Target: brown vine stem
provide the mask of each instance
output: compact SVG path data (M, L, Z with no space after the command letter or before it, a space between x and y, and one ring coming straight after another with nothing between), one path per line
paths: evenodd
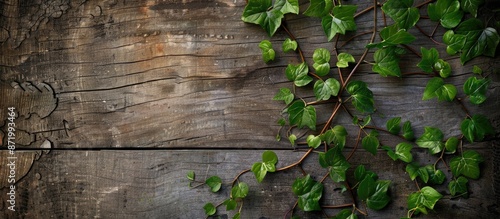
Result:
M234 187L234 185L239 178L240 177L244 174L250 171L251 171L251 169L248 169L244 170L237 175L233 180L231 184L231 187Z
M439 23L437 23L437 24L433 30L433 32L429 35L426 33L425 33L423 29L422 29L417 25L414 26L420 31L420 32L426 36L432 41L436 44L439 45L444 45L441 43L436 41L433 37L433 35L434 35L436 31L439 26Z
M338 48L341 48L351 41L355 38L360 36L372 33L374 31L369 31L355 35L351 37L341 44Z
M332 99L330 100L319 100L308 102L307 101L306 105L316 105L330 103L338 101L333 99Z
M322 178L319 182L319 183L323 183L324 179L325 181L326 179L329 175L329 173L330 175L329 170Z
M422 56L421 54L416 51L416 50L409 46L404 44L402 44L402 46L409 50L416 55L421 58Z
M420 186L419 186L417 181L415 177L414 183L415 181L416 188L417 186L418 191L421 191Z
M446 149L442 150L440 157L438 158L434 164L434 168L436 168L436 167L440 160L441 161L442 161L445 166L446 166L447 170L451 170L450 169L448 165L444 159L444 154L446 150L444 150Z
M348 204L345 204L332 206L328 205L324 206L320 206L323 208L330 209L334 209L345 208L354 206L354 204L352 203Z
M284 215L284 219L286 219L288 214L288 213L292 212L292 217L293 215L293 211L296 207L298 204L298 200L297 200L291 209L285 213L287 214Z
M337 45L338 45L339 36L337 34L336 39L334 44L334 48L333 50L334 54L338 61L338 53L337 49L338 49ZM342 84L344 83L343 78L342 72L340 68L337 68L338 73L339 75L340 83Z
M296 40L295 36L291 33L287 27L286 27L287 25L285 20L283 20L282 25L281 25L287 34L289 35L290 39L296 41ZM298 43L297 41L297 52L298 52L302 62L305 62L305 59L302 51L299 44Z
M428 73L422 72L409 72L405 73L402 73L403 76L419 75L430 76L428 77L433 77L433 75Z
M311 149L308 149L304 155L296 162L281 168L277 169L276 168L276 172L277 172L289 169L296 166L301 164L306 157L312 152L314 148L309 148Z
M301 164L308 156L312 151L313 153L314 148L311 148L306 151L306 152L299 160L294 163L288 165L284 167L277 169L276 168L276 172L283 171L292 168ZM324 133L331 122L332 120L335 116L340 108L341 104L340 102L337 102L336 106L329 120L328 121L324 126L320 134ZM233 184L238 177L246 172L251 171L249 170L245 170L237 176L237 177L233 182Z
M354 154L357 149L361 136L362 130L360 127L358 134L358 136L357 136L355 145L353 149L350 153L346 159L346 161L349 161L350 159Z
M375 6L371 6L361 11L354 15L354 19L355 18L366 13L375 8Z
M323 134L330 125L333 119L342 105L342 102L337 102L335 107L334 108L334 109L330 117L324 126L320 134Z
M466 115L469 119L471 116L469 111L464 104L462 100L462 98L455 98L457 102L458 102L462 109L466 114Z
M366 126L363 128L370 129L371 129L384 132L390 134L394 135L391 132L386 129L374 126ZM407 140L404 137L404 136L399 135L395 135L404 140Z
M349 74L347 78L342 85L341 89L340 90L340 94L345 89L346 85L349 81L352 76L356 71L359 66L362 62L368 53L369 49L367 48L366 48L363 53L361 57ZM377 29L377 10L374 10L374 17L373 15L374 23L373 32L369 43L373 43L376 35ZM377 4L377 0L374 0L374 8Z
M416 8L418 8L422 7L427 4L432 2L436 0L428 0L416 6Z

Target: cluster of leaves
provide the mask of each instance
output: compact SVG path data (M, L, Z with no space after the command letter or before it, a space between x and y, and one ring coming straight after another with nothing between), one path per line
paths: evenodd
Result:
M360 114L349 113L355 126L360 128L354 151L360 141L363 149L374 155L382 149L394 162L402 162L410 179L415 182L418 190L408 195L407 203L408 211L407 219L419 214L427 214L445 196L432 187L448 182L449 194L453 197L468 197L468 180L480 178L480 165L484 160L478 152L463 148L465 139L471 143L484 140L486 136L495 133L488 118L479 114L472 115L465 109L466 118L460 124L461 136L446 137L437 127L425 127L422 135L416 137L410 121L402 121L401 117L390 118L384 127L370 126L372 115L376 110L372 91L365 81L350 79L356 67L346 79L340 73L337 79L331 73L332 53L324 48L316 48L312 55L312 69L302 56L298 43L287 29L290 38L285 39L281 46L283 52L299 52L302 58L300 63L287 65L284 76L296 87L311 87L314 94L314 102L299 98L295 89L281 87L273 99L284 102L286 106L278 123L282 126L289 126L287 137L293 147L299 138L290 130L297 129L309 129L305 142L309 151L296 163L280 169L276 168L278 157L273 151L263 151L262 160L255 163L247 172L252 172L260 184L267 174L297 166L315 149L324 146L324 152L318 152L318 162L327 172L322 181L316 181L309 173L297 178L292 185L292 191L297 198L297 206L303 211L322 211L321 202L325 178L329 177L333 183L356 183L352 188L341 187L345 190L356 191L357 196L352 198L363 202L365 206L373 210L381 210L391 202L389 194L391 180L378 180L378 175L361 165L352 170L349 160L353 152L348 157L344 156L348 133L344 126L330 124L331 118L319 134L316 130L319 123L315 103L335 102L332 119L343 104L350 103ZM447 29L442 38L448 55L460 54L461 65L480 55L494 56L500 37L495 29L487 26L477 16L478 7L482 4L482 0L438 0L427 4L427 14L430 20ZM381 42L368 42L364 56L374 48L372 70L384 77L403 77L402 69L399 65L401 56L407 53L407 46L417 39L408 31L420 21L420 11L412 0L386 0L380 9L395 22L379 31ZM420 51L421 59L417 66L430 78L423 92L422 100L457 101L465 108L462 101L467 99L476 106L486 101L490 81L478 66L473 67L474 76L468 77L462 88L464 98L457 98L459 91L454 84L444 82L452 75L453 70L448 62L441 58L437 49L421 47ZM340 1L322 0L311 0L303 15L320 19L326 38L329 42L337 36L356 29L355 14L358 9L356 5L342 5ZM281 25L285 14L299 14L299 0L249 0L241 18L244 22L260 25L272 37ZM240 208L233 218L239 218L243 200L249 192L248 184L242 182L234 183L239 179L239 174L233 182L230 197L219 205L225 205L228 211L235 210L239 204ZM429 154L439 156L434 164L421 164L414 160L412 152L415 147L428 149ZM357 60L350 54L336 52L334 56L337 60L335 67L340 71L353 63L359 64L365 60ZM270 40L262 40L259 45L264 62L269 63L276 59L276 52ZM357 212L366 214L349 203L333 217L338 219L357 218ZM384 145L379 139L380 132L389 133L404 140L394 146ZM212 192L218 192L223 182L214 175L199 184L209 186ZM208 202L204 208L207 215L214 215L218 206ZM443 162L451 173L451 180L440 167L439 162ZM195 182L194 173L190 171L187 176L190 181ZM349 169L353 171L354 179L347 178ZM278 133L277 140L282 139ZM363 115L361 120L357 115Z
M231 211L237 209L239 202L242 207L242 201L248 194L249 190L249 186L244 182L240 182L233 186L231 190L230 197L220 204L227 206L226 207L226 211ZM195 175L194 171L187 171L189 172L185 175L190 182L190 187L193 182L200 183L196 187L206 185L209 187L211 192L216 193L220 191L222 184L222 180L217 176L212 176L208 178L203 182L196 182ZM203 207L204 211L207 216L211 216L216 214L218 205L217 206L210 202L207 202ZM239 219L241 214L241 207L235 215L234 213L233 219Z

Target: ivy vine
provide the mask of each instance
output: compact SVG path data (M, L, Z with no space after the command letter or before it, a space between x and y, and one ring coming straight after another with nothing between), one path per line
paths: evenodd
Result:
M299 140L305 140L308 149L298 161L277 169L278 156L272 151L263 151L262 160L256 162L248 169L237 174L233 180L230 196L219 204L206 203L203 208L207 216L215 215L219 207L224 206L229 211L235 211L233 219L240 218L244 199L251 189L245 182L240 182L239 177L251 171L260 184L268 174L300 166L306 157L317 154L319 164L325 169L325 175L319 180L306 173L294 181L291 192L298 198L296 204L284 217L299 218L293 214L297 208L303 211L320 211L326 208L340 208L333 219L352 219L368 213L355 204L360 202L369 209L378 210L385 208L392 200L388 192L392 183L390 179L379 179L377 174L361 165L352 166L350 160L360 144L363 149L374 155L383 150L393 162L404 162L410 180L414 181L417 190L407 196L407 214L400 218L411 218L421 214L428 214L445 195L437 191L433 186L443 184L447 177L443 171L450 171L452 176L448 181L449 194L453 197L469 198L468 181L479 179L484 158L467 144L484 140L489 135L496 134L487 116L477 114L471 115L463 102L468 101L477 106L488 100L489 75L477 66L473 67L473 75L469 76L460 89L446 81L453 73L451 65L440 56L436 48L420 48L420 53L407 47L417 39L409 30L416 27L421 33L436 42L436 47L445 47L449 56L459 55L462 65L481 55L494 57L500 40L499 32L488 23L491 18L478 18L478 12L483 0L448 0L426 1L417 5L413 0L388 0L383 3L374 0L371 7L361 9L342 0L309 0L307 9L301 13L305 16L319 18L327 41L335 41L335 48L331 51L324 48L316 48L312 56L313 63L307 63L297 40L285 24L285 14L299 15L299 0L248 0L241 18L244 22L260 25L271 38L281 27L288 36L281 46L282 52L296 52L302 62L287 65L284 74L293 84L293 89L280 87L272 100L282 101L286 106L278 123L283 127L288 127L287 138L292 146L297 146ZM445 136L438 127L425 127L422 136L415 136L411 121L402 121L401 117L388 118L385 128L371 125L371 118L376 109L372 91L368 82L352 79L361 63L366 62L369 50L373 51L372 71L384 77L402 77L406 74L400 64L400 58L409 52L418 55L421 60L416 64L429 79L421 98L425 100L436 98L440 101L458 102L466 115L460 123L460 136ZM374 24L370 40L360 58L345 52L337 53L338 36L357 29L356 17L373 11ZM328 178L342 185L343 190L352 192L352 203L336 206L322 206L320 201L323 196L324 181ZM346 111L359 131L353 151L347 156L344 150L348 134L345 127L332 123L341 110ZM203 181L196 181L194 172L188 171L187 177L192 187L207 185L212 192L218 192L223 181L214 175ZM275 46L268 40L264 40L259 44L263 61L271 65L276 58ZM439 157L435 163L425 164L414 161L412 151L415 147L427 149L429 154ZM332 104L332 111L327 121L318 121L315 104ZM403 140L395 146L386 146L379 139L380 131L398 137ZM437 24L432 34L427 34L417 26L420 19L429 19ZM309 102L297 95L295 87L312 88L315 100ZM388 22L384 20L384 28L377 30L377 13L383 13L393 20ZM438 26L447 29L440 42L433 37ZM297 136L292 133L296 129L309 130L307 136ZM348 107L349 103L359 112L353 113ZM347 178L348 171L353 171L354 179ZM336 59L335 68L331 66L332 56ZM375 42L376 34L380 35L381 41ZM443 163L446 169L440 169L438 163ZM465 96L457 97L461 89ZM331 70L337 68L338 76ZM276 140L282 140L279 133Z

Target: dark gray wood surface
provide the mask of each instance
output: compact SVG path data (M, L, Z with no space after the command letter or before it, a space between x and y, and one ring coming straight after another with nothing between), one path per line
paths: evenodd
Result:
M300 62L297 54L280 52L279 46L287 36L282 29L271 39L260 27L243 23L240 18L245 4L245 0L195 1L128 1L123 0L91 1L18 1L0 2L0 134L3 150L5 145L7 107L16 107L20 116L16 120L19 164L17 168L19 212L6 211L6 151L1 152L1 197L0 214L10 218L204 218L202 207L206 201L220 202L227 198L229 182L240 172L259 160L263 149L277 150L280 167L295 162L303 152L294 152L286 140L278 142L274 139L280 128L276 123L284 106L281 102L271 100L280 87L293 87L283 74L287 64ZM471 194L469 199L449 199L449 195L436 206L437 210L424 218L491 218L499 215L500 180L497 175L500 159L497 141L500 131L498 58L476 58L463 67L457 56L447 56L442 46L438 46L441 55L452 65L453 75L446 80L459 88L458 97L465 97L460 88L472 72L472 66L477 65L490 75L492 82L488 91L489 100L478 107L463 101L470 112L488 115L497 133L483 142L464 146L479 151L485 158L481 180L470 180ZM440 128L446 137L460 135L459 124L466 116L458 102L421 101L421 96L429 77L420 75L405 76L401 78L384 78L372 72L370 63L362 63L354 78L366 81L373 92L377 111L373 116L373 125L383 127L388 119L397 116L412 122L417 137L427 125ZM272 175L259 185L250 173L241 178L253 188L244 206L242 218L282 218L295 202L291 188L294 179L302 174L297 168ZM381 150L376 157L359 150L353 159L355 163L368 164L370 160L377 160L369 168L376 169L380 177L393 180L391 189L392 203L381 212L369 211L369 218L398 218L406 215L406 194L417 189L405 173L403 164L391 161ZM288 26L297 38L309 62L315 48L333 49L333 43L327 42L318 19L301 16L286 16ZM188 170L195 170L199 180L216 173L226 182L221 195L211 194L206 187L189 189L185 175ZM351 53L358 61L371 35L366 34L343 46L338 47L338 51ZM358 30L339 38L338 46L349 40L352 36L370 31L373 25L372 12L357 17ZM342 204L348 201L347 195L338 192L339 185L328 180L323 204ZM349 133L348 150L352 150L358 132L347 113L342 110L333 123L345 125ZM270 64L263 63L258 45L264 39L271 40L277 50L277 61ZM421 59L409 51L400 62L404 73L421 72L416 65ZM414 27L411 31L419 38L409 47L416 50L437 46ZM312 156L303 166L318 179L324 173ZM330 116L332 104L318 105L318 120L324 121ZM423 162L436 160L421 149L416 149L413 155ZM383 133L380 138L384 145L396 145L401 140ZM418 25L428 34L436 24L423 18ZM358 5L358 12L369 7L372 1L346 1ZM440 42L445 29L439 27L434 38ZM312 94L300 89L303 98L311 99ZM322 214L306 214L303 218L319 218ZM368 62L373 61L373 50L364 58ZM301 12L307 8L307 1L301 1ZM338 210L326 210L331 217ZM379 28L383 16L379 12ZM439 191L446 194L445 185ZM222 207L219 215L226 215Z

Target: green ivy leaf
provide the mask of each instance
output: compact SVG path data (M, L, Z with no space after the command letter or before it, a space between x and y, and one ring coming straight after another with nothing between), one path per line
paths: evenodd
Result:
M341 149L345 148L344 147L346 142L346 138L348 134L346 130L343 126L339 125L336 125L336 126L322 134L320 136L322 140L329 144L333 143L335 147L339 147Z
M428 100L437 97L439 101L447 101L452 102L455 97L457 93L457 90L455 86L451 84L445 84L442 78L436 77L434 77L428 82L424 91L423 97L422 100Z
M442 142L444 137L444 136L441 130L437 128L429 127L425 127L424 130L424 134L416 140L416 143L419 147L424 148L428 148L431 154L435 154L441 152L444 147L444 143Z
M482 103L486 100L486 95L490 80L486 79L487 78L482 79L478 79L475 77L469 77L467 81L464 83L463 88L465 94L469 96L469 99L471 103L478 105Z
M248 185L247 184L243 182L239 182L237 185L233 186L233 187L231 190L231 197L234 199L240 198L244 198L247 196L249 189Z
M284 118L280 118L277 122L278 125L281 126L285 126L286 124L286 122Z
M424 49L426 48L421 47L422 58L421 61L416 65L419 67L424 71L428 73L431 73L435 71L439 72L439 73L442 78L446 78L450 76L451 74L451 67L448 62L445 61L441 59L439 59L439 55L438 51L434 48L429 49L431 50Z
M461 0L461 6L463 11L471 13L474 17L477 17L477 11L479 6L484 3L484 0Z
M450 166L452 173L455 177L457 177L461 175L474 179L478 179L480 175L480 171L479 164L484 161L484 159L480 154L473 150L467 150L469 151L464 151L461 156L459 156L452 158L450 162Z
M307 143L309 147L316 148L320 146L321 144L321 138L319 136L309 135L306 140Z
M206 203L203 208L204 208L205 214L208 216L214 215L216 212L216 207L211 203Z
M450 181L449 185L448 183L448 188L452 196L464 196L466 199L468 196L468 186L467 188L468 179L462 176L459 176L457 179Z
M222 180L217 176L213 176L207 179L206 178L205 184L209 186L212 192L218 192L220 189L222 184Z
M298 0L276 0L274 7L277 10L279 10L284 14L290 13L297 14L299 13L299 5Z
M378 148L380 144L378 138L377 139L378 133L379 132L373 131L368 135L366 136L362 139L362 147L369 152L374 155L376 155L377 151Z
M472 72L475 74L481 75L482 74L482 70L479 66L475 65L474 64Z
M283 42L282 46L282 50L286 53L286 52L295 51L297 49L298 45L296 41L294 40L290 40L292 39L288 38Z
M350 62L351 63L355 63L355 59L354 58L351 54L347 53L339 53L337 59L338 57L338 62L336 64L337 67L340 68L347 68Z
M223 202L223 203L226 207L226 211L230 211L236 209L237 205L237 202L233 199L228 199Z
M313 55L313 59L314 63L313 66L316 71L316 74L320 76L324 76L328 74L330 70L330 64L329 66L330 56L330 52L327 50L323 48L319 48L314 51Z
M321 183L317 182L310 177L310 175L308 175L303 178L297 178L294 182L292 186L293 193L298 196L298 205L301 210L306 211L312 211L321 210L321 206L319 204L319 200L321 199L323 190L323 186Z
M414 138L414 134L413 130L411 126L411 122L410 121L406 121L403 125L403 137L407 140L412 141Z
M376 185L375 181L372 177L368 176L364 176L366 177L359 183L357 191L358 198L363 201L366 201L368 198L369 197L375 193Z
M232 219L240 219L240 217L241 213L239 212L235 214Z
M395 149L395 153L399 159L407 163L408 163L412 162L413 158L411 153L411 149L414 147L411 144L402 142L404 143L402 143L397 144Z
M346 171L349 169L350 165L345 158L341 152L341 149L337 147L329 149L325 154L324 152L319 154L319 162L322 167L327 168L325 167L330 167L330 176L334 182L341 182L346 180Z
M262 162L258 162L254 163L251 169L251 170L254 174L256 178L259 183L262 182L268 172L275 172L276 168L275 169L275 165L278 161L278 158L274 152L272 151L267 150L263 152L262 157Z
M273 50L271 42L267 40L264 40L259 43L259 48L261 49L262 53L262 57L263 59L266 63L275 59L275 51Z
M387 191L391 182L392 181L386 180L380 180L375 183L375 191L371 196L367 198L366 203L368 208L375 210L380 210L386 206L390 201L390 197L388 196Z
M264 165L263 162L257 162L253 164L251 170L254 174L256 178L259 183L262 182L266 175L268 171L268 167L270 167L271 166Z
M296 135L292 134L288 137L288 138L292 146L296 145L295 144L295 142L297 139Z
M495 134L494 129L491 125L489 121L485 116L481 115L477 114L479 115L474 115L469 119L465 119L461 124L461 129L462 133L467 140L472 143L472 142L477 141L482 141L486 135L491 134Z
M342 210L334 217L331 219L356 219L358 218L356 214L354 214L352 210L348 209L344 209Z
M418 164L414 163L408 163L406 167L406 171L409 175L411 180L415 180L417 178L415 177L420 177L421 180L425 183L427 183L429 179L429 172L428 172L426 167L420 167Z
M267 162L272 164L274 165L278 162L278 158L275 152L268 150L267 150L263 152L262 157L263 162Z
M289 64L286 69L285 73L287 78L291 81L293 81L296 86L301 87L306 85L310 83L310 82L314 80L309 76L308 75L309 70L307 64L303 62L303 63L297 65Z
M373 47L381 48L385 47L396 46L400 44L408 44L414 41L416 38L411 34L404 29L399 29L397 25L392 25L386 27L381 30L380 35L381 36L383 40L381 42L377 43L371 43L366 46L368 48L375 48Z
M314 107L312 106L306 106L304 102L300 100L294 102L288 107L289 119L289 123L292 125L296 125L300 128L304 127L305 126L309 127L312 131L316 129L316 111Z
M432 48L428 50L423 47L421 47L421 52L422 56L421 61L416 65L420 68L425 72L430 73L432 73L434 70L434 65L437 61L439 58L439 54L437 50L438 49Z
M330 0L310 0L310 4L309 6L304 13L304 15L310 16L313 17L318 17L320 18L328 14L333 7L333 2Z
M408 209L413 210L416 212L420 212L426 214L427 214L427 209L433 209L435 205L443 196L433 188L428 186L424 187L419 191L414 193L413 193L408 196Z
M448 30L443 36L443 42L447 45L447 49L446 50L449 55L453 55L462 50L465 44L466 40L466 36L461 34L455 34L453 30Z
M420 14L418 8L412 7L413 3L413 0L387 0L382 7L382 10L390 17L395 21L400 29L404 29L408 30L416 24L420 17Z
M241 18L244 22L256 24L260 25L267 32L269 36L273 36L276 31L281 24L281 21L283 17L283 13L278 9L274 8L270 10L268 10L272 5L272 0L249 0L245 8L244 9L243 14Z
M280 100L284 101L286 105L290 104L294 99L294 94L289 90L291 89L285 88L280 88L279 92L273 97L273 100Z
M334 78L330 78L325 81L323 81L319 80L315 82L313 90L317 100L326 100L330 99L331 96L337 96L341 86L339 81Z
M351 96L354 107L361 112L373 113L374 111L374 104L373 95L372 91L368 88L366 83L361 81L352 81L347 84L346 89L347 91Z
M374 57L375 65L373 65L372 70L376 72L385 77L392 76L401 77L401 71L399 65L399 56L405 53L404 49L395 46L385 47L374 52Z
M455 30L457 34L465 35L465 43L460 58L462 65L468 61L478 56L483 55L494 57L496 52L496 49L500 41L500 36L494 28L488 27L485 28L483 23L480 19L472 18L461 23Z
M394 151L391 147L387 146L382 146L381 148L386 151L387 151L387 155L394 161L398 160L399 159L398 155L396 155Z
M368 125L371 121L372 120L371 115L367 115L366 117L362 119L363 123L361 126L361 127L365 128L364 127Z
M435 3L430 3L428 6L428 15L432 21L440 21L441 25L446 28L450 29L456 27L461 21L463 16L463 12L460 8L460 2L457 0L439 0Z
M440 170L439 169L435 169L434 165L430 164L425 166L429 176L429 183L435 184L438 185L442 184L446 178L445 174Z
M453 154L455 153L459 143L459 139L456 137L451 137L446 141L445 146L447 152Z
M440 76L443 78L446 78L450 76L451 74L451 67L449 63L441 59L438 59L436 63L434 63L434 67L433 65L434 70L438 71Z
M195 179L195 172L193 171L188 171L186 175L186 177L189 179L187 180L194 181Z
M386 124L387 130L391 133L395 135L398 135L401 129L400 122L401 124L401 117L396 117L387 121Z
M358 167L356 168L354 172L354 176L356 180L356 181L360 182L365 178L366 174L366 169L364 165L358 165Z
M337 33L344 34L348 31L353 31L357 29L356 24L354 20L354 15L357 9L357 5L340 5L334 7L332 13L322 17L322 26L329 42Z

